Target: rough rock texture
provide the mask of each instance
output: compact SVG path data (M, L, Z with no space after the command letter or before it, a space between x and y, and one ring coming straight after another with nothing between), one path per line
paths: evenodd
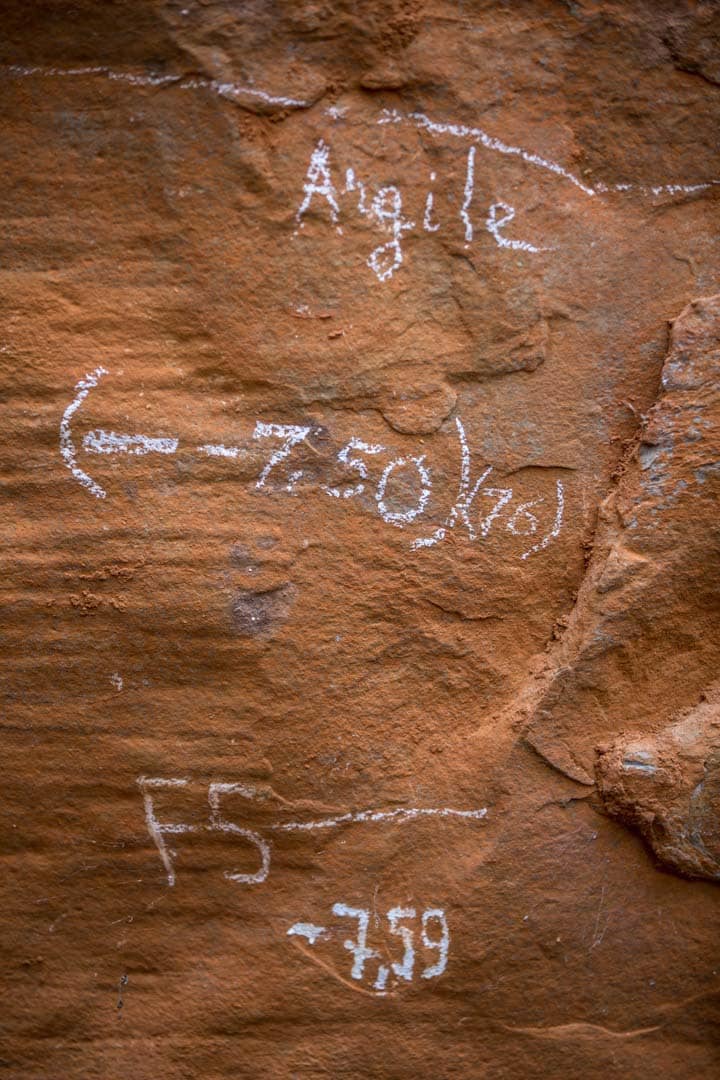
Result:
M597 765L602 796L608 810L640 829L661 861L672 869L693 877L720 878L720 713L716 690L713 702L704 702L683 719L656 735L622 739L602 752Z
M458 3L445 0L294 1L5 2L0 8L2 290L4 544L3 1075L24 1080L269 1077L528 1080L716 1077L720 1068L719 862L720 462L719 5L709 1Z
M701 698L720 663L720 582L717 577L719 528L715 519L720 489L720 295L692 302L672 324L657 400L643 423L633 452L622 464L618 484L601 506L591 562L560 643L553 651L551 666L528 728L527 738L546 759L582 783L590 783L597 737L621 728L658 731L658 720Z

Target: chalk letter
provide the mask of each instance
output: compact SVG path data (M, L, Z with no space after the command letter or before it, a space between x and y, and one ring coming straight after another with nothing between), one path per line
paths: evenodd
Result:
M536 253L547 249L537 247L523 240L515 240L507 238L500 233L500 229L510 223L515 216L515 209L501 201L491 205L486 223L487 230L492 234L498 246L513 249ZM504 212L504 216L498 218L498 211Z
M464 200L461 208L460 215L465 227L465 239L468 244L473 240L473 227L469 215L469 209L472 201L474 188L474 165L476 150L476 146L471 146L468 152L467 162L466 179L464 191Z
M302 219L309 207L313 197L316 194L325 198L330 208L331 219L333 224L337 225L340 210L337 200L337 194L332 182L329 165L329 148L322 138L320 139L311 156L304 185L304 198L296 214L296 222L302 227Z
M406 220L402 216L402 195L396 186L389 186L379 190L372 204L372 213L381 224L389 222L391 226L393 239L375 249L368 258L367 263L381 282L389 279L403 262L403 254L401 245L402 233L414 227L414 223ZM386 256L391 256L392 261L388 262Z
M210 828L239 835L250 841L258 850L261 860L261 867L255 874L248 874L225 871L224 876L230 880L248 884L264 882L268 876L270 867L270 845L254 831L240 827L231 822L227 821L221 816L220 801L222 795L237 792L247 796L247 789L244 785L229 783L210 783L208 791L208 799L211 807Z
M171 779L138 777L137 783L143 796L147 829L157 848L167 875L169 887L175 885L175 876L172 857L175 853L168 848L164 840L164 834L178 834L196 831L194 826L186 824L179 824L163 823L158 820L155 814L153 799L151 794L152 790L175 787L185 787L188 783L188 779Z

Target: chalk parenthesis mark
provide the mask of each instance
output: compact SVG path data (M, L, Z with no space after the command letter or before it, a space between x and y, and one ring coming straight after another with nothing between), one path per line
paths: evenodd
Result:
M109 372L100 365L76 384L74 398L64 411L60 424L60 452L66 466L78 482L98 498L106 498L106 491L77 465L76 450L72 437L71 420L88 395L91 389L95 388L102 377Z
M429 536L415 539L410 546L414 550L430 547L444 539L449 529L454 528L459 519L467 528L470 541L476 540L476 533L469 516L469 510L481 486L492 471L492 467L487 467L471 489L471 468L470 453L465 430L460 417L456 417L455 422L460 444L461 456L460 482L457 497L444 523Z
M564 488L562 482L556 480L557 508L555 517L552 528L544 538L532 547L521 556L522 561L526 559L531 555L547 548L551 541L556 538L560 533L563 521L564 513Z

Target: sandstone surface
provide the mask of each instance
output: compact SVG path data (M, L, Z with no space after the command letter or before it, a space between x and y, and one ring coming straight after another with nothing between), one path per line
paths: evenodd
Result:
M720 808L720 231L720 6L712 0L360 0L127 0L3 0L0 41L3 454L3 1040L0 1075L25 1080L294 1078L680 1080L718 1076Z

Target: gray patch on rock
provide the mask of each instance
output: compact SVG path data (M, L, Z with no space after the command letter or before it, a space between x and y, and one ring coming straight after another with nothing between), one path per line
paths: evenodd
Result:
M667 868L685 876L719 881L720 874L720 703L716 687L707 699L676 722L654 734L623 736L598 751L597 764L598 789L605 807L609 813L640 832L660 862Z
M233 597L231 607L231 620L233 628L239 635L247 637L270 638L276 634L287 618L294 599L295 589L291 584L263 592L249 590L238 590Z

